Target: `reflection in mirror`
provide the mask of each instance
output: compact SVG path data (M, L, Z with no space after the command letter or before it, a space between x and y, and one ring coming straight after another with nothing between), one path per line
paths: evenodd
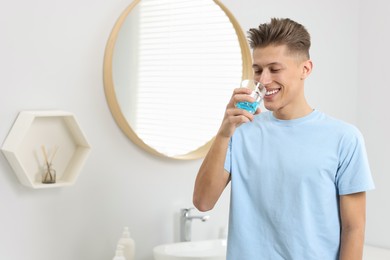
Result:
M238 24L224 6L217 1L205 0L144 0L133 2L120 17L111 34L106 51L104 72L106 96L114 118L126 135L143 148L152 153L178 159L191 159L203 157L220 125L226 105L234 88L238 87L242 78L250 76L251 66L249 50L244 36Z

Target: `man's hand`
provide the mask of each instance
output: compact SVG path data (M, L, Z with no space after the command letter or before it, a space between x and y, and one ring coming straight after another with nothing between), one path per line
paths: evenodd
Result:
M237 109L235 105L239 102L247 101L248 102L255 102L254 98L250 96L252 90L245 88L236 88L234 91L232 96L226 108L225 114L220 128L218 134L224 137L230 138L233 134L236 128L243 124L254 120L254 115L243 109L238 108ZM258 108L254 114L258 114L262 111Z

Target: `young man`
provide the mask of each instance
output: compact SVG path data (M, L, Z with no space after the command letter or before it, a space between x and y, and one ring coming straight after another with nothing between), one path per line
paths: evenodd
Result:
M231 202L229 224L227 260L337 260L355 260L362 259L365 223L365 191L374 188L361 133L353 126L328 116L321 112L312 108L305 99L304 90L304 82L312 70L312 62L309 57L310 35L302 25L289 19L271 19L270 23L262 24L258 28L249 30L250 45L253 50L253 61L254 79L265 85L267 91L264 100L264 105L269 111L261 113L258 109L254 115L235 107L236 102L245 101L254 102L245 88L236 88L227 106L223 121L214 141L199 170L194 189L194 205L203 212L212 209L228 183L231 182Z

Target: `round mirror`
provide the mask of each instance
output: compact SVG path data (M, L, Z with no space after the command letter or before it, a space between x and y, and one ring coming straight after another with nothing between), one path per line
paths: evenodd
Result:
M104 59L104 84L107 101L113 116L121 129L132 141L147 151L157 155L178 159L195 159L203 157L207 152L220 125L226 105L230 98L233 89L239 86L241 80L252 75L250 51L244 34L239 25L230 12L219 1L205 0L136 0L121 15L115 25L109 38Z

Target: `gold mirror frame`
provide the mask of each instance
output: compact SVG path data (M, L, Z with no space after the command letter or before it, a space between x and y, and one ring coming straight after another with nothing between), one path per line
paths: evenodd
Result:
M137 145L149 153L162 157L183 160L190 160L202 158L206 155L214 139L213 138L208 142L194 151L191 151L186 154L175 156L168 156L156 150L145 143L135 132L129 124L121 110L119 103L117 99L114 85L112 68L113 66L113 54L119 32L126 18L133 9L141 0L134 0L123 12L117 20L109 37L105 51L103 73L104 87L107 103L116 122L125 135ZM218 0L213 0L228 17L233 26L238 38L241 50L242 62L243 60L242 78L252 78L252 66L250 49L244 33L239 24L230 11Z

